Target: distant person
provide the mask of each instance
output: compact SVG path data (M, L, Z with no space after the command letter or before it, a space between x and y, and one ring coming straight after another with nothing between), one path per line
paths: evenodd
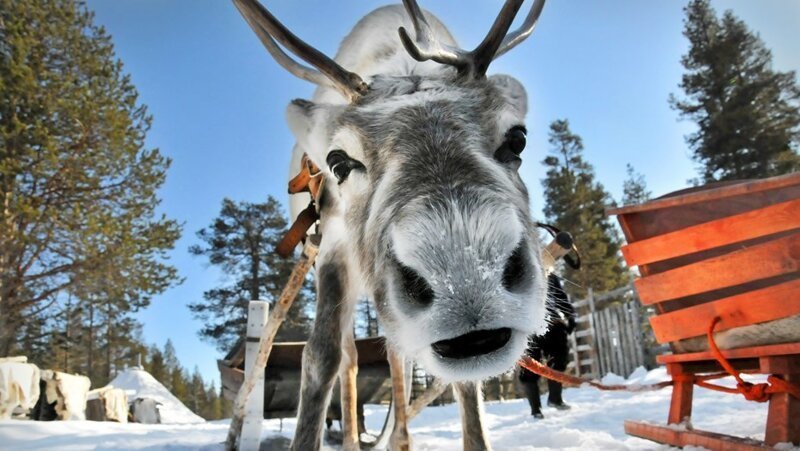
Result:
M575 310L563 289L559 277L551 273L548 277L548 293L546 305L549 326L547 332L540 336L533 335L529 337L529 343L526 352L533 359L542 362L543 357L547 358L546 363L548 367L558 371L565 371L567 364L569 347L567 339L569 334L575 329ZM531 408L531 415L538 419L544 418L541 409L540 393L538 384L540 376L520 367L519 379L522 384ZM548 406L561 410L566 410L571 407L562 400L562 384L548 379Z

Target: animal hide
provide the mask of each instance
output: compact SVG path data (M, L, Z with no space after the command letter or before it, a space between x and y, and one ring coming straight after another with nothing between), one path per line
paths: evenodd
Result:
M133 421L137 423L150 424L159 424L161 421L158 407L160 403L151 398L138 398L133 403L131 408L133 416Z
M23 358L8 358L0 360L0 420L10 418L13 410L18 406L27 410L38 400L40 392L39 386L40 372L39 368L35 365L26 363L27 359Z
M111 386L107 386L99 389L93 390L88 393L88 399L86 416L88 420L103 421L114 421L124 423L128 423L128 399L125 391Z
M45 383L45 399L47 404L55 403L56 416L60 420L86 420L85 414L88 392L91 384L90 379L84 376L69 374L50 370L42 371L42 379Z

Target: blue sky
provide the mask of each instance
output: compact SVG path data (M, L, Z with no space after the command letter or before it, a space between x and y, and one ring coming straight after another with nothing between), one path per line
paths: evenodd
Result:
M144 338L161 346L170 337L184 366L190 369L197 365L206 377L218 380L216 367L217 351L196 336L201 326L185 307L224 279L201 259L188 255L187 247L197 242L195 232L210 223L217 214L223 197L256 202L271 194L286 204L287 167L293 141L284 120L284 107L293 98L310 96L314 87L291 76L273 62L229 0L88 0L88 6L111 34L117 51L155 122L146 142L174 160L161 194L161 210L184 224L184 232L170 258L187 281L155 298L150 307L137 315L144 324ZM677 93L682 69L678 61L688 45L681 33L684 2L646 0L549 0L533 37L494 63L489 72L513 74L527 87L530 107L527 123L530 138L521 172L531 192L533 210L540 213L543 170L540 162L547 153L547 125L556 118L569 118L572 130L584 138L586 159L594 165L598 180L619 200L627 162L643 173L654 196L685 187L686 180L696 175L682 136L692 131L691 123L681 122L667 104L668 93ZM387 1L263 0L274 14L298 35L329 55L334 54L340 40L360 17ZM800 2L785 0L711 0L717 10L731 9L759 34L773 52L775 69L800 70L800 41L796 34L800 19ZM477 0L468 1L420 0L421 4L445 22L464 48L472 48L482 39L503 1Z

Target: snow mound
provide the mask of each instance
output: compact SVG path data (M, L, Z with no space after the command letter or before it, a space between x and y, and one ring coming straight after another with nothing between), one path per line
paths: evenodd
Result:
M201 423L206 421L188 408L165 387L146 371L138 368L129 368L122 372L114 379L108 385L125 390L128 394L129 402L133 402L136 398L150 398L160 403L159 411L162 424L178 424Z
M626 378L611 372L607 373L601 380L600 382L607 385L626 385L634 387L638 386L654 384L661 382L670 380L670 377L663 366L650 371L642 366L638 367Z

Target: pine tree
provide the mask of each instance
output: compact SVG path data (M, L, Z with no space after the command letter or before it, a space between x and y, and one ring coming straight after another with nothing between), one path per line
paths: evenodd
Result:
M191 399L189 387L189 378L182 366L179 365L171 370L169 380L169 388L170 392L184 404L186 405L190 403Z
M223 407L223 399L220 397L213 381L212 382L206 391L206 395L207 403L202 415L207 420L215 420L224 418Z
M18 346L28 339L20 335L25 329L10 326L34 319L47 323L61 307L69 292L78 289L87 296L76 296L75 302L114 292L120 301L135 298L139 305L146 305L151 297L179 281L175 269L163 261L179 236L179 224L155 213L158 188L163 184L170 161L156 149L145 149L145 137L152 120L116 56L108 33L93 23L93 17L82 2L67 0L42 2L0 0L0 210L0 355L28 351ZM105 278L114 289L96 284Z
M202 416L205 412L208 401L206 394L206 390L205 383L200 373L199 368L195 366L187 387L188 389L188 393L189 403L186 405L195 413Z
M572 234L581 253L582 267L578 272L569 267L564 268L563 277L572 283L565 283L565 288L572 296L585 297L588 287L599 293L627 284L627 273L624 269L619 254L619 239L615 230L605 213L606 206L613 205L613 200L600 183L596 182L593 167L583 159L583 143L581 137L571 132L568 121L564 119L552 122L550 126L549 141L552 146L550 155L542 161L547 169L546 177L543 182L545 201L544 213L547 221L559 228Z
M207 325L200 332L200 336L216 344L220 350L226 351L245 334L248 301L260 299L272 302L277 300L290 274L294 264L293 260L280 258L275 252L275 247L287 230L287 222L281 211L280 203L270 196L265 203L234 202L228 199L223 200L222 207L219 215L208 228L201 229L197 234L203 244L192 246L189 251L194 255L208 257L210 263L219 267L233 280L231 284L204 292L204 299L189 306L195 317L200 319ZM278 340L294 341L303 340L307 337L310 326L309 312L310 292L310 283L307 283L296 299L277 335Z
M158 381L163 385L167 386L169 382L169 371L165 363L163 353L154 345L149 348L149 355L146 363L144 366L145 370L153 376Z
M220 400L222 413L221 418L231 418L233 415L233 402L224 397L224 389L220 386L218 399Z
M800 157L797 152L800 141L800 92L794 71L780 72L772 69L772 55L760 38L729 10L719 19L707 0L692 0L685 9L684 34L690 42L690 49L681 61L686 70L680 85L686 97L682 100L670 95L670 102L683 118L687 118L697 123L698 131L685 137L694 159L699 164L700 182L766 177L800 170Z
M165 376L166 380L161 383L169 390L175 394L176 387L180 386L184 386L183 381L183 369L180 364L177 354L171 339L167 339L162 352L164 365L166 373Z
M623 192L622 205L632 205L644 203L650 199L651 193L647 189L646 182L643 175L639 173L636 173L632 165L629 162L626 166L627 179L623 183Z

